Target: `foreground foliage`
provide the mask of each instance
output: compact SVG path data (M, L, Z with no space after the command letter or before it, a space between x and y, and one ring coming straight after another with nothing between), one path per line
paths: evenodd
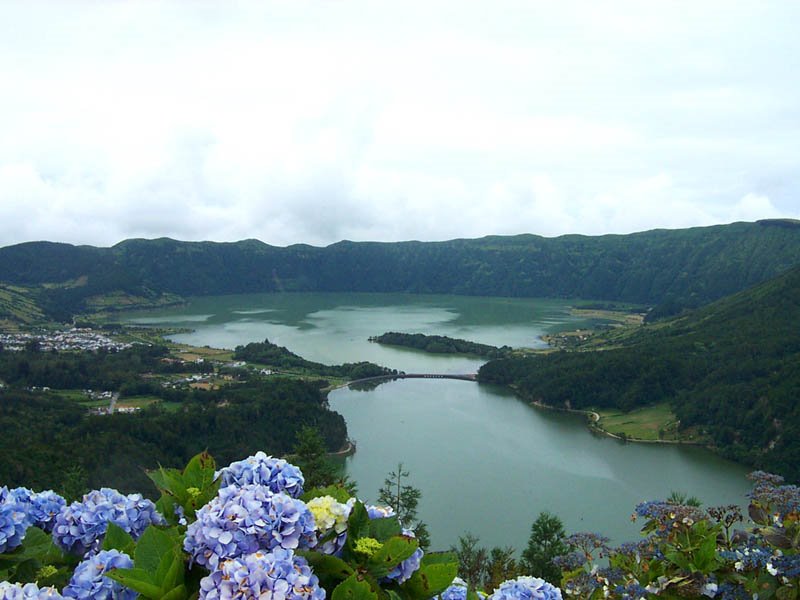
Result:
M196 455L183 470L162 468L148 474L162 494L156 504L137 494L125 496L107 488L93 491L69 505L52 492L33 493L25 488L0 488L0 580L0 599L25 598L158 599L268 598L294 600L472 600L486 596L478 587L485 585L495 589L489 600L560 600L563 592L544 580L520 573L508 549L493 549L490 569L482 577L466 565L467 583L456 578L459 557L465 569L466 554L423 552L413 531L405 528L391 508L366 505L337 486L305 490L302 471L288 462L259 453L218 471L209 453ZM553 561L562 571L560 580L564 595L589 599L694 598L797 600L800 583L800 490L767 473L754 472L748 523L736 505L701 509L677 495L670 500L645 502L636 507L635 518L644 520L644 540L611 550L605 537L584 532L562 538L559 519L543 512L532 529L530 556L524 556L523 565L531 566L557 546L570 550ZM595 562L607 558L607 567Z

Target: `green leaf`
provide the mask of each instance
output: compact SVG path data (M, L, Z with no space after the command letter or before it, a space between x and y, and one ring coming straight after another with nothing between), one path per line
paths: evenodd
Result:
M339 484L332 485L320 488L315 488L307 491L301 496L301 500L307 503L314 498L325 496L331 496L338 502L343 503L347 503L351 496L347 489Z
M425 566L422 566L410 579L401 586L409 591L411 596L417 598L430 598L441 593L450 585L457 574L458 568L458 563L436 563Z
M378 600L377 594L373 591L368 583L364 581L359 581L356 574L354 573L334 589L331 600Z
M352 541L354 543L356 539L364 537L369 537L369 530L370 520L366 508L362 502L357 501L351 511L348 521L348 542Z
M203 490L208 487L213 483L216 470L216 464L209 452L205 451L198 454L191 459L184 470L183 475L183 483L187 488L194 487Z
M796 600L798 597L798 588L788 585L780 587L776 590L776 596L777 600Z
M184 600L188 598L188 591L185 585L181 584L162 596L161 595L161 600Z
M380 578L385 576L401 562L410 557L419 546L418 540L410 537L400 536L396 536L385 541L382 546L367 562L367 567L370 573L375 577Z
M163 558L166 554L171 558L176 552L174 539L172 535L150 524L137 542L134 557L135 564L137 569L141 569L151 574L151 579L156 576Z
M330 577L339 580L344 580L355 572L353 568L343 560L337 557L316 552L299 552L308 562L314 572L318 577L323 578Z
M103 541L102 550L109 550L114 549L132 556L134 553L135 543L133 539L129 534L116 524L109 522L108 527Z
M181 555L174 551L170 554L165 554L162 558L156 573L155 582L161 587L162 591L167 591L172 589L183 582L184 570L184 563Z
M174 495L174 491L172 488L172 483L178 478L182 479L181 473L177 469L160 467L156 470L146 471L146 475L151 479L158 489L164 492L168 492Z
M153 581L150 573L140 568L135 568L131 569L114 569L108 572L104 575L149 598L156 599L160 598L162 591Z
M453 552L429 552L424 555L420 565L427 566L435 564L458 564L458 556Z
M388 518L374 519L369 522L369 536L374 538L381 542L384 542L390 538L402 535L402 528L397 517L390 517Z

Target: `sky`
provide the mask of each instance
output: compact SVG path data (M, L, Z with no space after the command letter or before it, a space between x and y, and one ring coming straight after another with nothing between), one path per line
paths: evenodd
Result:
M792 1L475 1L465 0L218 2L3 0L0 4L0 247L35 239L107 246L132 237L227 241L255 238L274 245L326 245L341 240L441 240L497 234L606 234L800 216L800 2Z

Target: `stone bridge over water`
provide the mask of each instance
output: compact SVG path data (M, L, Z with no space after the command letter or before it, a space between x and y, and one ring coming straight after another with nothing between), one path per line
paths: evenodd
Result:
M366 382L399 379L410 379L414 378L425 379L451 379L477 382L477 373L463 374L446 374L424 373L397 373L395 374L387 374L359 379L348 382L348 385Z

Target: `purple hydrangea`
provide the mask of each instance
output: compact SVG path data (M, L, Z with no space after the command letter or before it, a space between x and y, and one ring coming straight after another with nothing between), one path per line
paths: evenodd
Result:
M118 568L133 568L133 562L129 556L116 550L101 551L80 563L76 568L70 581L63 591L64 597L85 600L132 600L137 597L138 593L105 576L106 572Z
M562 600L561 590L540 578L527 576L521 576L516 579L503 582L494 592L489 598L489 600Z
M387 574L385 580L392 581L401 584L408 580L420 567L421 561L424 554L422 548L417 548L411 556L403 561ZM408 529L403 529L403 535L407 537L415 538L414 532Z
M27 505L21 502L14 501L10 497L0 504L0 554L12 550L21 544L26 531L31 524L27 509Z
M81 502L75 502L63 508L57 516L52 538L64 549L75 554L83 555L98 550L110 521L137 539L150 524L161 525L167 523L157 511L155 505L140 494L123 495L111 488L102 488L86 494Z
M7 581L0 581L0 600L42 600L46 599L55 600L60 600L64 598L55 588L49 587L39 588L37 584L33 583L11 583Z
M299 468L282 459L272 457L262 452L257 452L256 454L240 461L234 462L220 471L221 487L232 485L240 487L250 484L258 484L266 486L274 493L282 492L294 498L299 498L303 492L304 478Z
M304 503L283 493L272 493L266 486L252 484L241 487L231 486L220 489L217 496L197 511L197 520L189 526L184 542L184 549L191 554L192 560L212 570L217 568L221 561L250 554L260 550L267 551L277 548L290 549L300 548L305 549L315 546L317 542L314 517Z
M324 600L326 594L324 589L319 586L318 578L314 575L305 559L294 555L293 551L280 548L276 548L269 553L259 551L236 558L222 561L209 575L201 580L200 600L236 599L241 600L264 598L288 600Z

